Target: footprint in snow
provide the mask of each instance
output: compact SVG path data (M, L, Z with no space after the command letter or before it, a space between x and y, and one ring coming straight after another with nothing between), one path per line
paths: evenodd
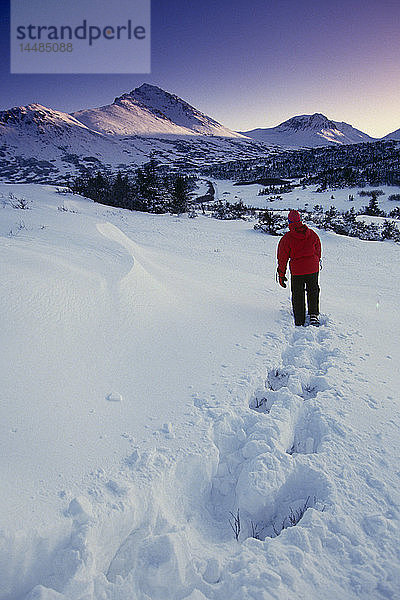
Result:
M116 392L111 392L106 396L106 400L109 402L121 402L122 400L122 395Z

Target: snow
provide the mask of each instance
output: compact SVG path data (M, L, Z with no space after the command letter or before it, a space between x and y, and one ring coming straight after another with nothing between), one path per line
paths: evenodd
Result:
M113 104L98 108L81 110L74 113L74 117L90 128L101 133L121 135L134 135L157 136L164 134L186 136L210 135L234 138L243 138L244 136L225 127L188 104L176 96L165 91L154 85L144 84L128 93L114 100Z
M298 115L272 128L259 128L241 133L246 136L265 143L281 145L287 147L311 147L348 144L352 144L364 142L372 142L377 140L344 122L333 121L318 112L312 115Z
M267 186L259 184L236 185L234 181L213 179L212 181L216 189L216 195L217 199L230 202L237 202L241 199L246 205L258 208L265 208L273 210L285 210L295 208L312 210L317 204L327 211L332 205L340 211L349 211L353 206L355 210L359 210L363 207L369 205L370 196L359 196L360 191L366 192L378 189L385 192L377 198L379 207L387 213L399 205L398 201L389 200L389 196L400 193L400 187L385 185L379 186L351 187L331 189L321 192L317 191L319 185L308 186L303 190L301 185L290 192L282 193L276 192L269 196L263 195L259 196L258 192ZM270 196L275 198L271 203ZM349 200L349 196L353 196L353 200ZM292 183L299 183L295 179ZM277 195L282 199L276 199Z
M160 163L167 164L181 161L201 165L225 161L228 154L233 159L254 159L264 155L268 150L266 146L247 138L229 136L225 129L215 126L204 134L175 125L171 121L154 114L144 106L133 106L128 109L115 104L104 107L80 112L79 118L87 121L88 127L70 115L35 105L0 112L0 135L3 155L0 179L6 183L23 181L39 183L46 182L57 183L67 178L79 175L82 168L117 170L134 169L154 156ZM132 129L132 124L137 122L139 127Z
M145 84L115 99L114 103L98 108L80 110L71 115L35 103L0 111L0 131L2 166L0 179L5 182L18 181L41 183L56 183L80 174L87 168L91 170L131 170L153 158L164 164L170 164L176 161L201 165L225 161L228 154L232 159L250 159L262 156L269 152L268 147L225 127L179 98L155 86Z
M223 222L200 216L193 218L133 213L98 205L77 196L59 195L52 186L0 184L1 377L0 440L1 449L0 600L225 600L305 598L399 599L400 418L398 408L399 327L397 318L400 246L390 242L368 242L320 231L325 261L321 277L321 328L293 327L289 292L274 283L276 238L254 231L252 221ZM30 201L29 210L13 209L8 200L9 191ZM235 524L238 512L241 525L237 540L229 522Z

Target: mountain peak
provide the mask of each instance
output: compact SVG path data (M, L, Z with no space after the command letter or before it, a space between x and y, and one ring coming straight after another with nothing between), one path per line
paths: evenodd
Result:
M73 113L76 118L89 127L101 133L124 135L174 135L195 136L200 135L239 138L244 136L225 127L210 117L201 112L177 96L166 91L155 85L144 83L138 87L116 98L112 104L96 109L84 110Z
M86 127L69 114L49 108L38 103L31 103L27 105L14 107L4 111L0 111L0 124L9 126L19 124L25 127L53 127L57 128L65 126L78 126L80 129Z
M295 116L284 122L278 126L282 129L291 129L296 131L301 130L309 130L318 131L322 129L326 130L331 129L336 130L337 128L336 123L325 116L321 113L315 113L311 115L299 115Z
M118 104L122 100L138 100L142 97L150 95L159 95L157 94L169 95L169 93L165 91L161 88L157 86L147 83L143 83L143 84L134 89L119 96L114 99L114 103Z
M321 113L315 113L306 115L297 115L272 128L260 128L249 131L241 132L245 135L259 141L291 147L316 147L320 146L350 144L374 141L371 137L348 124L343 122L337 122L329 119Z
M140 90L144 91L147 90L160 91L163 93L168 93L158 86L144 82L144 83L137 87L134 91L138 91Z

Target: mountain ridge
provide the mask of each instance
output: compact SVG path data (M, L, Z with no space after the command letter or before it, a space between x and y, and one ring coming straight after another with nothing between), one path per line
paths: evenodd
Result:
M246 137L241 134L229 129L210 117L201 112L179 97L153 85L145 83L135 89L116 98L112 104L92 109L85 109L71 113L73 117L95 131L113 135L144 135L148 136L165 135L183 135L196 136L201 135L238 138Z
M155 86L145 83L129 92L116 97L112 103L99 108L79 110L69 114L35 103L0 111L0 151L1 165L0 176L3 180L54 181L60 176L69 177L92 170L129 170L147 162L152 156L162 163L190 170L229 161L261 159L270 154L301 148L372 142L377 140L343 122L332 121L321 113L310 115L297 115L273 128L253 130L249 132L234 132L180 98ZM400 139L400 129L380 139Z
M272 143L279 144L289 147L310 147L325 146L339 144L350 144L364 142L371 142L378 141L379 138L374 138L347 123L331 120L321 113L315 113L311 115L297 115L287 120L272 128L259 128L247 131L241 133L246 136L265 143Z

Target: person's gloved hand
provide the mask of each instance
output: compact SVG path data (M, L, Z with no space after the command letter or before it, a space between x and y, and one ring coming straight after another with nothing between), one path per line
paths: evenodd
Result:
M284 273L281 273L278 267L276 274L276 279L283 288L285 288L287 287L285 281L286 283L287 279Z
M281 287L285 288L287 287L286 283L287 279L286 276L282 275L279 275L279 283Z

